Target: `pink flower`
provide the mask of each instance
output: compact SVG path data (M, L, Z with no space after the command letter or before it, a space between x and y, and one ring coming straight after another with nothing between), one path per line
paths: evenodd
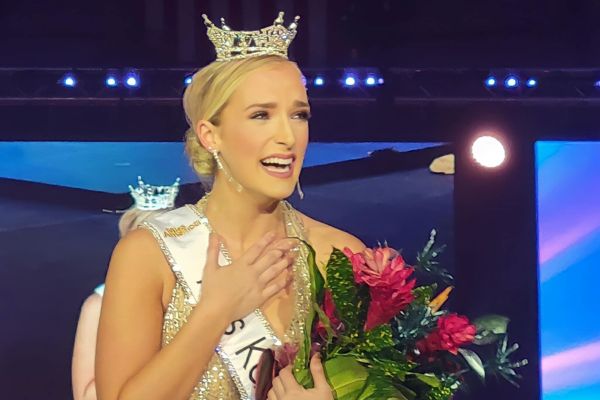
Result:
M373 249L368 248L359 253L353 253L350 249L346 247L343 252L351 260L356 283L360 284L365 283L372 286L381 280L382 276L386 270L390 270L395 271L404 267L405 264L403 259L396 250L388 247L381 247Z
M344 254L351 260L355 281L359 284L368 284L371 298L365 326L365 330L369 330L387 322L410 304L415 299L412 293L416 280L407 280L414 271L412 267L408 266L400 254L394 249L387 247L380 247L373 249L366 249L360 253L354 253L348 248L344 248Z
M420 340L417 344L417 349L422 353L432 353L436 351L448 351L456 356L458 349L463 346L472 342L476 333L476 328L466 317L455 314L449 314L438 318L437 329L431 333L424 339Z

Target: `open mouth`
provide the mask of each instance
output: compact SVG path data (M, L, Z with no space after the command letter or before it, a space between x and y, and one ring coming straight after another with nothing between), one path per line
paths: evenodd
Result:
M265 167L266 170L277 173L286 173L291 171L294 160L293 158L284 158L270 157L265 159L261 160L261 164Z

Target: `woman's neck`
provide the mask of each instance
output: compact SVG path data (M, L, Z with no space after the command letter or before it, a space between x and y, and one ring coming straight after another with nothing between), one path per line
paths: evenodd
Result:
M274 230L279 238L285 236L284 216L278 200L262 198L246 189L239 193L227 182L216 180L207 200L205 214L209 220L213 229L225 240L228 250L234 256L239 255L245 251L268 232Z

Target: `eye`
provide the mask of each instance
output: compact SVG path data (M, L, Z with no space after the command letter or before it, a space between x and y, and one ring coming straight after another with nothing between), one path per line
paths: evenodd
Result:
M297 113L294 115L294 118L304 120L308 120L312 117L311 116L310 112L306 111L302 111Z
M267 119L268 115L268 113L264 111L258 111L260 112L253 113L250 118L253 119Z

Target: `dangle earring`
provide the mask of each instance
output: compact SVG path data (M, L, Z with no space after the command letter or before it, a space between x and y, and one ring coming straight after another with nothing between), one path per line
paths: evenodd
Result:
M300 198L302 201L304 198L304 194L301 187L299 178L296 185L296 187L297 191Z
M226 167L225 166L220 156L219 157L219 153L216 149L210 148L209 151L213 156L214 159L217 164L217 168L222 171L227 178L227 181L233 184L234 184L235 188L238 193L242 192L243 188L233 177Z

